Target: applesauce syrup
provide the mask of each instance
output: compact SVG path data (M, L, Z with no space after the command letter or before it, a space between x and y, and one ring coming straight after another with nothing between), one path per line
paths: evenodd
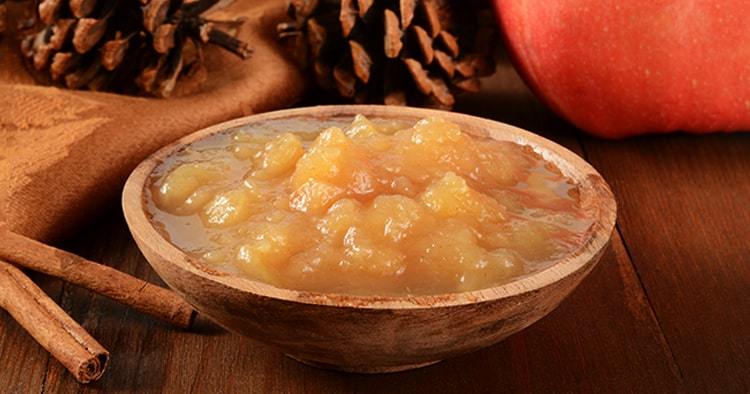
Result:
M580 207L578 186L530 148L511 142L476 137L462 132L456 125L438 118L424 119L413 125L396 122L374 122L358 115L350 125L340 121L300 120L270 123L266 126L236 129L210 136L185 147L155 169L144 202L155 226L169 241L210 268L295 290L377 295L434 294L469 291L494 286L549 266L554 261L576 250L592 223Z

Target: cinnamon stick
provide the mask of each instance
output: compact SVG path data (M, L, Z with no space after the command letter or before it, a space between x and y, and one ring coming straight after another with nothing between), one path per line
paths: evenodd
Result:
M64 367L70 371L78 382L86 383L99 379L108 365L109 355L108 351L92 337L24 274L20 270L8 263L0 260L0 306L4 309L41 345L58 360Z
M142 312L168 322L180 328L189 328L197 312L174 292L149 283L107 266L88 260L76 255L53 247L11 231L0 225L0 257L19 266L50 275L96 292Z

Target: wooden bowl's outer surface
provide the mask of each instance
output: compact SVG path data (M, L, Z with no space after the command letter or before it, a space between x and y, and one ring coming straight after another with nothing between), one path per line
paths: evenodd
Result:
M417 108L351 105L310 107L271 112L233 120L191 134L163 148L138 166L127 181L123 194L123 207L128 225L140 249L161 278L201 312L230 330L271 344L298 359L317 364L352 371L381 372L443 359L493 344L533 323L554 309L595 266L609 242L615 223L616 205L611 191L600 175L580 157L547 139L506 124L461 114ZM471 292L423 296L359 296L298 291L278 288L267 284L209 270L167 241L152 225L143 205L143 191L154 168L180 147L215 133L252 124L295 118L325 119L340 118L348 123L356 113L372 119L394 119L411 122L430 116L439 116L456 123L466 132L529 145L580 185L582 205L592 214L594 220L588 241L575 252L550 267L500 286Z

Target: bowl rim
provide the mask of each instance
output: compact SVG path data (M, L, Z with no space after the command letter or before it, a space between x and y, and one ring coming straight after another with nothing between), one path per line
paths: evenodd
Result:
M129 229L141 248L148 247L162 259L175 267L239 292L299 303L370 309L411 309L455 306L496 300L534 291L555 283L580 270L598 258L610 241L616 218L616 203L610 188L599 173L581 157L558 144L526 130L500 122L464 114L430 109L376 105L326 105L272 111L234 119L201 129L185 136L163 147L141 162L128 177L122 193L122 207ZM217 271L203 265L163 237L153 225L143 203L145 186L155 168L166 158L185 145L224 131L259 123L287 118L313 118L328 119L353 116L361 113L369 118L412 121L431 116L439 116L459 124L463 130L473 134L479 133L529 146L546 160L552 162L580 185L582 204L592 209L596 217L589 229L587 240L574 251L544 269L524 275L498 286L465 292L424 295L383 296L375 295L357 295L304 291L282 288L255 280Z

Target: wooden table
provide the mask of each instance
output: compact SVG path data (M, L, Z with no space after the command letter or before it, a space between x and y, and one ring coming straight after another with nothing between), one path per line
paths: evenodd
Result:
M606 141L586 137L548 111L529 92L506 61L481 95L466 99L457 110L514 124L554 139L589 160L609 182L619 202L618 226L610 250L580 287L551 314L529 328L492 347L419 370L379 376L345 374L306 367L261 344L227 332L201 319L191 332L181 332L89 292L38 275L33 276L55 300L112 352L111 368L99 382L82 387L5 313L0 311L0 392L136 391L141 392L323 392L526 392L615 391L658 392L750 392L750 134L700 136L674 135ZM155 282L160 281L134 245L118 207L113 201L110 212L62 247Z

